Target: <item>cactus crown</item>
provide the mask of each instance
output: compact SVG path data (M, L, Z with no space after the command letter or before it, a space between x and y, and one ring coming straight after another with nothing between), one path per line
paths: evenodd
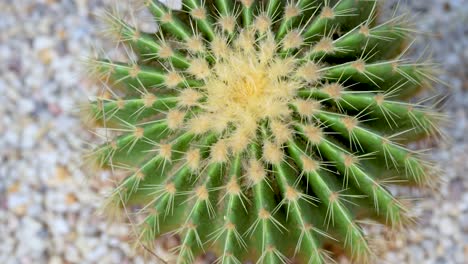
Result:
M133 50L137 58L121 63L106 59L90 60L91 73L109 87L107 95L92 101L87 109L90 118L99 126L103 126L117 136L94 150L91 156L101 167L116 167L130 170L109 198L109 203L118 208L137 204L143 217L138 240L149 245L159 236L167 234L180 236L180 244L176 247L178 263L190 263L207 249L217 253L219 263L240 263L246 259L262 263L284 263L294 259L302 263L325 263L330 257L326 246L331 244L343 248L347 255L358 263L366 262L372 254L359 221L365 217L397 228L409 221L404 205L387 190L387 185L401 183L425 185L430 182L430 164L422 159L419 154L404 147L403 143L425 135L437 135L440 116L422 104L405 102L432 78L430 64L410 61L403 58L412 31L405 16L397 16L381 24L377 18L377 1L364 0L230 1L183 0L184 12L173 11L156 1L144 2L161 28L157 34L143 33L112 12L106 16L112 31L122 43Z

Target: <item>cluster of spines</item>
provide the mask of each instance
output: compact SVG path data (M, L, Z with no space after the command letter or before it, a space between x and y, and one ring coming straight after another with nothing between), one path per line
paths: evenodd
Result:
M207 247L219 252L219 263L238 263L245 258L252 258L265 263L287 262L293 254L309 263L324 263L329 257L322 245L331 242L340 244L352 258L364 262L371 253L358 221L361 217L370 217L394 227L402 226L407 220L404 206L386 190L385 185L402 181L424 185L430 182L429 165L422 160L419 154L404 147L397 138L410 139L439 133L437 124L441 117L426 107L401 101L418 92L432 78L428 63L411 63L402 59L410 30L404 17L396 17L382 24L376 22L376 1L341 0L337 1L265 1L242 0L239 4L228 0L217 0L213 8L198 0L183 0L185 14L170 10L156 1L144 2L160 26L160 35L144 34L113 13L107 16L113 33L140 57L131 63L117 63L110 60L94 60L90 63L93 74L99 79L112 84L111 96L93 101L88 110L93 120L122 135L96 149L92 156L102 166L124 167L133 171L116 189L110 200L116 207L125 204L140 204L147 216L142 225L140 239L148 243L163 233L178 234L182 239L177 249L179 262L191 263L196 256ZM245 139L247 147L236 152L219 134L205 130L199 114L205 99L202 89L211 68L235 40L248 49L250 28L259 39L274 30L275 50L281 58L293 57L297 67L297 76L310 86L299 89L290 106L296 114L286 122L262 120L254 139ZM183 20L188 13L190 25ZM199 125L186 127L191 121ZM393 179L392 174L405 176Z

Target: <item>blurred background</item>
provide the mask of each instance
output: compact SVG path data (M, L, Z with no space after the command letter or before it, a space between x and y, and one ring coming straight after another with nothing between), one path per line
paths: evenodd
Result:
M97 89L93 83L82 77L83 69L80 60L92 54L92 48L111 50L115 44L102 37L101 24L96 14L115 6L114 0L0 0L0 264L59 263L158 263L155 259L145 259L135 253L130 242L131 227L123 223L108 223L98 212L105 193L113 186L106 173L90 174L81 167L81 157L87 142L92 142L97 139L81 125L78 109ZM437 85L436 91L448 96L445 111L452 123L444 129L452 141L435 145L430 154L440 167L442 181L439 194L429 191L399 190L401 195L421 198L415 201L415 215L420 218L419 224L408 231L405 236L393 236L378 227L368 228L369 235L375 238L376 251L379 257L378 263L457 264L468 263L468 38L468 3L464 0L403 0L400 8L413 11L417 30L429 33L420 36L414 46L417 53L423 51L430 41L433 60L440 64L441 72L438 77L449 86ZM383 12L390 12L397 1L387 0Z

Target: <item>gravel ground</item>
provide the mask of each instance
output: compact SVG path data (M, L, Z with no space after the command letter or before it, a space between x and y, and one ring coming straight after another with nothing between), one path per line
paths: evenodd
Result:
M144 263L144 258L135 255L129 240L130 228L124 224L109 224L96 212L104 193L112 187L105 173L98 175L87 175L79 165L85 142L95 140L81 125L76 106L95 90L92 84L81 79L79 58L91 53L88 47L93 43L100 47L111 47L110 43L102 42L96 27L98 21L93 14L109 6L111 1L91 0L0 0L0 235L0 263L12 264L21 263ZM432 32L434 36L421 37L414 47L421 50L428 41L432 42L433 56L444 72L439 76L450 88L441 86L436 89L449 96L445 110L453 124L445 130L452 140L448 143L439 144L431 154L441 168L443 181L438 194L428 191L405 190L402 194L424 198L416 202L415 214L420 217L420 224L411 229L405 237L388 235L379 228L368 228L375 237L381 263L409 263L460 264L468 262L468 182L466 174L468 170L468 117L467 113L468 105L468 30L463 24L467 24L468 6L463 0L408 0L403 8L418 12L416 27L423 31Z

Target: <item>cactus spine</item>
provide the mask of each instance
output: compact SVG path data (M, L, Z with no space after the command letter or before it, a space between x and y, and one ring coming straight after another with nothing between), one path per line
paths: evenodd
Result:
M146 217L139 227L138 240L149 246L159 236L167 234L180 236L180 245L175 248L178 263L192 263L197 256L208 250L218 253L218 263L239 263L249 259L260 263L286 263L294 259L301 263L326 263L331 257L324 247L330 243L342 248L355 263L368 262L372 254L359 221L365 217L397 229L410 221L405 206L386 189L387 185L404 183L423 186L431 183L431 166L420 154L405 147L405 142L429 135L438 135L440 115L424 105L406 101L433 80L430 64L411 61L403 57L413 33L405 16L397 16L381 24L377 16L378 2L369 0L305 0L289 1L219 0L213 1L183 0L183 11L171 10L155 0L144 2L160 27L157 33L144 33L115 14L107 14L107 21L120 42L133 50L138 58L127 62L117 62L106 59L94 59L89 62L91 73L109 87L109 96L97 98L88 105L87 112L92 121L116 135L113 139L97 147L90 156L100 167L124 168L130 171L108 199L114 208L139 205L139 213Z

